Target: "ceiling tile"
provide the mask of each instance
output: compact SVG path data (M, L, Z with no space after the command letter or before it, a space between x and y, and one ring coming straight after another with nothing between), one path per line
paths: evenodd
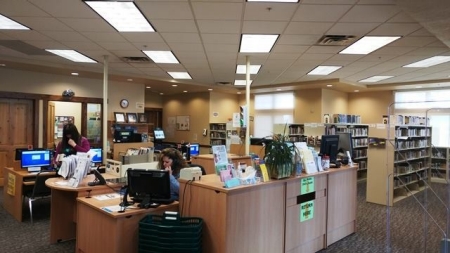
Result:
M417 23L386 23L381 25L369 33L369 35L388 36L405 36L414 32L422 28L422 26Z
M198 43L186 43L174 42L170 42L172 43L168 43L173 52L176 54L181 51L182 52L188 51L193 52L204 52L204 49L202 44Z
M341 18L340 22L385 22L400 12L400 10L394 5L356 5Z
M272 3L274 2L268 3L261 2L259 3L246 3L245 9L244 20L249 21L247 20L259 21L263 20L270 21L290 21L294 13L297 8L298 4L292 3Z
M65 45L69 48L76 50L84 51L85 50L100 50L103 48L98 45L98 44L91 42L72 41L68 41L63 43Z
M222 52L237 53L239 49L238 45L226 44L204 44L205 50L207 52Z
M160 33L164 40L168 43L201 43L201 41L198 33Z
M112 32L81 32L82 35L86 37L95 42L122 42L124 43L128 41L118 33Z
M378 23L363 23L365 22L357 23L347 23L341 22L336 24L328 30L326 34L335 35L351 35L355 36L360 37L365 35L374 29L380 24Z
M291 22L287 27L285 33L286 34L298 34L302 35L311 34L323 34L329 29L330 29L333 24L334 23L328 22Z
M241 24L239 21L219 20L198 20L197 22L199 29L201 33L211 33L215 34L220 33L225 33L229 34L234 33L234 34L242 32L241 31Z
M36 31L30 30L32 31L26 30L8 30L3 32L4 34L18 40L37 41L51 41L52 39Z
M305 52L313 54L318 53L331 53L335 54L341 51L346 47L343 46L311 46L313 47L309 47L307 51Z
M262 21L244 21L243 27L242 29L242 33L246 34L281 34L285 29L288 23L289 22L282 22Z
M403 37L389 44L388 47L420 47L431 44L432 43L438 40L434 37L428 36L430 37L420 37L406 36L408 37Z
M160 33L165 33L182 32L191 33L198 32L196 25L194 21L195 20L169 20L165 19L167 20L156 20L152 21L152 24L156 31Z
M192 5L194 12L195 18L200 20L204 19L211 20L240 20L243 12L244 4L242 3L222 3L200 2L193 2Z
M63 23L58 20L59 19L48 17L18 17L14 20L16 21L30 28L30 29L44 31L73 31L70 27Z
M15 19L16 16L21 17L27 16L40 17L50 17L49 13L41 9L34 4L30 2L33 2L31 1L20 1L16 0L14 1L0 1L0 9L2 14L7 16L10 18Z
M389 23L413 23L417 21L415 20L408 15L408 14L404 12L400 12L387 21ZM392 0L387 0L390 1Z
M103 42L98 42L99 45L107 50L113 50L111 51L122 50L137 50L134 46L134 45L130 43L116 42L109 42L101 41Z
M63 31L41 31L41 33L55 40L63 42L70 42L68 41L75 42L90 42L90 40L88 38L77 32L69 31L71 32Z
M278 40L276 44L299 45L312 45L316 44L319 39L320 39L322 35L281 35Z
M82 1L64 0L47 0L43 1L39 0L29 0L29 2L42 9L46 12L55 17L74 18L89 18L87 19L99 17L89 6Z
M201 33L202 41L205 43L211 44L214 43L231 44L234 44L239 45L240 41L240 35L236 34L209 34L203 33L202 35Z
M154 20L161 19L169 20L167 19L176 20L180 19L185 20L193 19L192 11L188 2L187 1L183 2L179 1L175 2L163 1L145 2L139 1L137 4L139 8L145 16L149 19L152 24Z
M120 33L120 35L128 41L134 43L138 43L142 45L154 43L164 43L164 41L160 35L159 33L148 33L132 32L129 32L125 33Z
M277 44L272 50L273 53L290 53L288 52L295 53L302 53L308 50L310 47L306 46L294 45L279 45Z
M71 18L60 18L60 21L64 23L75 30L75 31L84 32L115 32L116 30L105 21L101 18L93 19Z
M353 5L308 5L302 4L297 10L291 21L310 21L331 22L335 22L339 20Z
M165 43L131 43L139 50L152 50L159 51L157 50L164 51L170 51L170 47Z

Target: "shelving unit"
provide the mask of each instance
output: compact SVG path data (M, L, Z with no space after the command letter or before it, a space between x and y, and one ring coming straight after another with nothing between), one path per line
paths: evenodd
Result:
M325 128L325 134L330 135L341 133L351 133L352 137L353 150L352 155L352 161L359 164L358 171L358 180L362 180L367 178L368 160L367 149L368 151L368 145L369 125L363 124L324 124Z
M392 140L387 140L385 145L369 146L368 154L371 158L369 162L369 166L367 182L367 201L374 203L386 205L392 205L396 202L423 190L426 186L425 181L429 180L431 152L431 127L419 125L399 125L393 126L389 129L389 137ZM376 129L371 129L370 137L388 138L386 128L381 127Z
M273 130L274 134L284 134L285 127L286 129L286 134L288 135L290 140L294 142L299 142L306 141L305 135L305 129L304 124L275 124Z
M227 133L227 124L225 123L210 123L210 144L211 146L216 145L226 145Z
M448 171L450 166L449 159L449 147L432 147L431 150L431 156L430 160L431 174L430 174L432 182L445 183L449 182L449 175Z

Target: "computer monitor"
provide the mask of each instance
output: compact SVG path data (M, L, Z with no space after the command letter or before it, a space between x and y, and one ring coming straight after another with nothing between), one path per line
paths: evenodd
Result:
M349 151L350 155L353 156L353 149L352 134L350 133L338 133L339 137L338 153L341 152L346 156L347 156L347 151Z
M125 143L128 142L133 142L134 138L134 130L120 130L116 129L114 132L114 141L117 142Z
M92 151L94 154L91 161L94 164L99 164L103 163L102 156L102 148L91 148L90 151Z
M133 169L129 168L127 171L127 183L128 181L127 195L132 198L136 202L140 202L139 207L143 208L156 207L162 203L167 203L174 200L171 200L170 182L170 175L169 171L159 170Z
M161 140L165 139L165 134L163 130L161 129L154 129L154 140Z
M190 146L190 156L196 156L200 154L200 147L199 143L191 143Z
M330 157L330 161L331 163L335 163L337 158L338 149L339 141L339 135L322 135L320 150L320 154L322 155L326 155Z
M21 167L24 168L28 169L29 172L36 172L47 169L49 168L52 162L52 151L50 150L23 150L21 153Z

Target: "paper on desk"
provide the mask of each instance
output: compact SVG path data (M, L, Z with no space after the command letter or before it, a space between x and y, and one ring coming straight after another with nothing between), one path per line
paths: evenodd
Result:
M68 182L66 181L58 181L56 182L55 183L55 184L63 186L68 184Z
M93 196L93 198L97 199L98 200L104 200L115 199L120 198L120 194L116 193L111 193L113 194L106 194Z
M107 212L111 212L109 213L116 212L117 212L123 209L122 208L120 205L114 205L112 206L107 206L100 208L103 210Z

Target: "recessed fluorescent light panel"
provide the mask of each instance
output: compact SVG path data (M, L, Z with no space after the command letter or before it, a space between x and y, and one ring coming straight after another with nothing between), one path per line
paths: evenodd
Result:
M450 61L450 56L435 56L430 58L429 58L413 63L403 66L404 67L428 67L444 63Z
M176 58L171 51L141 51L144 53L149 57L156 63L173 63L178 64L179 62Z
M148 21L140 11L137 7L134 2L130 1L84 1L88 5L103 18L113 27L120 32L154 32L153 28Z
M237 86L246 86L246 80L235 80L234 85ZM252 83L252 80L249 80L251 86Z
M359 81L359 82L363 82L372 83L381 81L387 79L395 77L393 76L373 76Z
M168 74L172 76L172 78L177 79L192 79L190 75L186 72L167 72Z
M243 34L241 38L240 48L239 52L244 53L266 53L270 52L277 39L280 35L265 35L247 34Z
M338 54L368 54L394 41L402 37L400 36L365 36L342 51Z
M246 74L246 65L237 65L236 72L236 74ZM261 67L261 65L250 65L250 74L257 74L259 71Z
M44 49L47 51L51 53L55 54L59 56L75 62L88 63L97 63L97 62L81 54L74 50L58 50Z
M307 74L308 75L328 75L333 72L343 67L341 66L318 66Z
M22 25L0 14L0 29L11 30L30 30L29 28Z

